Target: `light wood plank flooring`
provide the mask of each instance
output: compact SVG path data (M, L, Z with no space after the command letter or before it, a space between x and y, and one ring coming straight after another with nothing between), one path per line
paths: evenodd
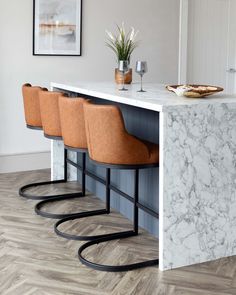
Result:
M127 295L131 294L152 295L223 295L236 294L236 257L218 260L214 262L188 267L162 273L155 267L124 273L109 273L94 271L82 265L77 258L77 251L81 243L76 241L70 241L57 237L53 231L54 220L45 219L35 215L33 210L35 202L18 197L18 188L24 184L49 178L49 171L37 171L8 174L0 174L0 295L64 295L68 294L87 295ZM114 263L114 261L121 263L140 261L144 258L150 259L158 256L158 242L149 234L141 230L141 236L121 241L114 241L99 246L95 246L86 252L87 257L97 262ZM91 234L106 233L130 228L130 222L119 214L113 212L108 216L100 216L71 222L60 228L73 233ZM48 206L47 210L62 212L81 210L89 210L93 208L103 208L103 203L92 195L83 199L64 202ZM59 192L78 189L77 184L67 186L47 187L47 191ZM40 189L40 193L45 193L46 189Z

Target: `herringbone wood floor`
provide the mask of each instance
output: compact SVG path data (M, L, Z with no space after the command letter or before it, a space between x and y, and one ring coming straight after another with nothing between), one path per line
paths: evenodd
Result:
M155 267L124 273L110 273L98 272L81 265L77 258L77 252L80 242L65 240L56 236L53 231L53 225L55 221L44 219L35 215L33 209L35 202L26 200L19 197L17 192L19 187L24 184L49 178L49 171L38 171L9 174L0 174L0 295L64 295L68 294L87 295L116 295L120 294L163 295L217 295L236 294L236 257L221 259L217 261L166 272L162 273ZM152 258L158 256L158 241L142 230L139 237L121 241L115 241L95 247L87 252L87 257L101 263L102 256L105 263L124 263L141 260L143 258ZM114 212L109 216L103 216L84 219L79 222L72 222L63 228L72 233L79 232L85 234L109 232L126 229L130 226L129 222L119 214ZM83 210L94 208L103 207L103 203L94 197L90 196L80 200L63 202L56 206L56 210L62 212L79 208ZM76 184L65 189L77 189ZM59 191L58 185L57 188L46 188L55 191ZM60 191L66 188L61 186ZM53 211L55 211L55 205L53 205Z

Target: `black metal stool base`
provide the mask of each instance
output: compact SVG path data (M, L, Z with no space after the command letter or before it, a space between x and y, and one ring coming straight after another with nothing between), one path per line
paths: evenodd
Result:
M44 200L40 202L35 205L35 210L36 214L46 218L55 219L62 219L70 217L78 216L79 213L63 213L65 214L59 213L53 213L47 212L40 210L47 204L48 204L59 201L68 200L78 198L85 197L85 196L83 192L77 192L79 193L75 193L57 196L47 200Z
M42 186L61 183L65 183L68 181L63 179L64 180L46 181L47 182L32 183L24 186L19 189L19 195L27 199L36 200L47 200L51 199L55 197L58 197L59 195L58 194L56 195L40 196L28 193L27 192L28 189L33 188L38 186ZM65 197L69 195L71 196L73 194L61 194L60 196L64 196ZM74 193L75 197L77 193Z
M95 179L100 181L106 185L106 207L105 209L101 209L71 214L69 214L60 220L54 225L54 229L55 233L59 236L70 240L89 241L94 240L100 238L109 236L111 234L107 234L91 236L73 235L68 233L62 232L58 229L61 224L77 219L93 216L105 214L110 214L110 183L111 171L108 167L106 170L106 181L86 170L84 170L84 172ZM36 208L36 212L45 217L47 217L40 212L40 208ZM37 205L41 206L51 201L43 201L45 202L41 202Z
M48 213L41 210L42 207L48 203L65 200L76 198L84 197L86 196L85 183L85 178L86 156L86 150L79 150L75 149L76 152L82 152L83 158L82 168L76 163L68 159L68 150L70 149L75 150L65 146L64 151L64 179L52 181L42 182L29 184L24 186L19 189L19 195L25 198L35 200L43 200L37 204L36 204L35 208L35 212L39 215L43 217L55 219L59 219L73 216L79 213L71 214L70 213L64 214ZM61 194L43 196L39 196L28 193L27 192L28 189L40 186L48 185L52 184L67 183L68 181L67 173L68 171L67 166L69 163L82 171L82 188L81 192ZM58 137L52 137L45 135L47 137L53 139L58 139Z
M68 233L62 232L58 229L60 225L66 222L87 217L99 215L108 214L110 213L110 211L106 209L100 209L102 210L97 210L85 212L78 213L77 215L75 214L74 216L70 216L67 218L62 219L57 222L54 226L54 230L57 235L61 237L65 238L69 240L87 241L91 241L111 235L112 234L107 234L91 236L73 235Z
M78 256L81 263L93 269L101 271L112 272L120 272L133 270L151 266L158 266L159 262L159 259L150 260L142 262L124 265L108 265L98 264L90 261L85 258L82 254L84 250L94 245L114 240L119 239L123 239L139 235L134 231L126 231L124 232L107 235L106 237L99 238L92 241L86 243L79 248L78 252Z

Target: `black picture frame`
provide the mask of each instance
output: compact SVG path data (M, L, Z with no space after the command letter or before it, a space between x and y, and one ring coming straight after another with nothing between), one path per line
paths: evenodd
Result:
M76 5L78 5L77 10L77 15L79 19L80 20L76 19L76 30L79 30L75 32L76 36L75 38L76 46L78 46L76 49L77 52L73 51L74 52L70 51L66 52L66 50L57 50L49 49L41 50L40 52L39 48L36 48L37 40L38 37L39 39L39 33L37 34L36 30L38 29L39 31L39 25L38 27L39 20L37 20L37 13L36 9L39 7L40 1L44 1L42 0L33 0L33 45L32 52L33 56L82 56L82 18L83 0L74 0L76 1ZM66 2L68 0L57 0L58 2L62 1ZM47 0L48 3L52 0Z

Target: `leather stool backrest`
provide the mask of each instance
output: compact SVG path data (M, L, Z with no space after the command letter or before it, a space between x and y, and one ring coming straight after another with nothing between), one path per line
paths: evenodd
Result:
M40 111L39 97L39 93L42 89L41 87L37 86L31 86L31 84L24 84L22 87L23 100L24 104L25 121L28 126L37 127L39 128L42 127L42 123Z
M84 104L84 111L86 132L89 155L92 160L102 163L116 165L140 165L157 164L159 161L158 145L138 138L132 135L127 132L122 114L119 108L113 105L106 105Z
M60 121L59 106L59 97L63 94L59 92L52 92L44 90L41 90L39 93L40 109L43 129L46 136L55 137L62 137Z
M87 103L87 100L80 98L68 98L62 95L59 99L59 103L60 117L61 127L63 140L65 145L71 147L79 149L87 149L87 142L85 129L84 114L84 110L83 106Z
M126 154L126 149L125 145L129 143L129 139L130 135L126 131L124 122L122 114L120 110L117 106L111 105L102 105L84 104L85 123L89 154L92 159L99 162L108 163L117 163L124 162L123 156Z

